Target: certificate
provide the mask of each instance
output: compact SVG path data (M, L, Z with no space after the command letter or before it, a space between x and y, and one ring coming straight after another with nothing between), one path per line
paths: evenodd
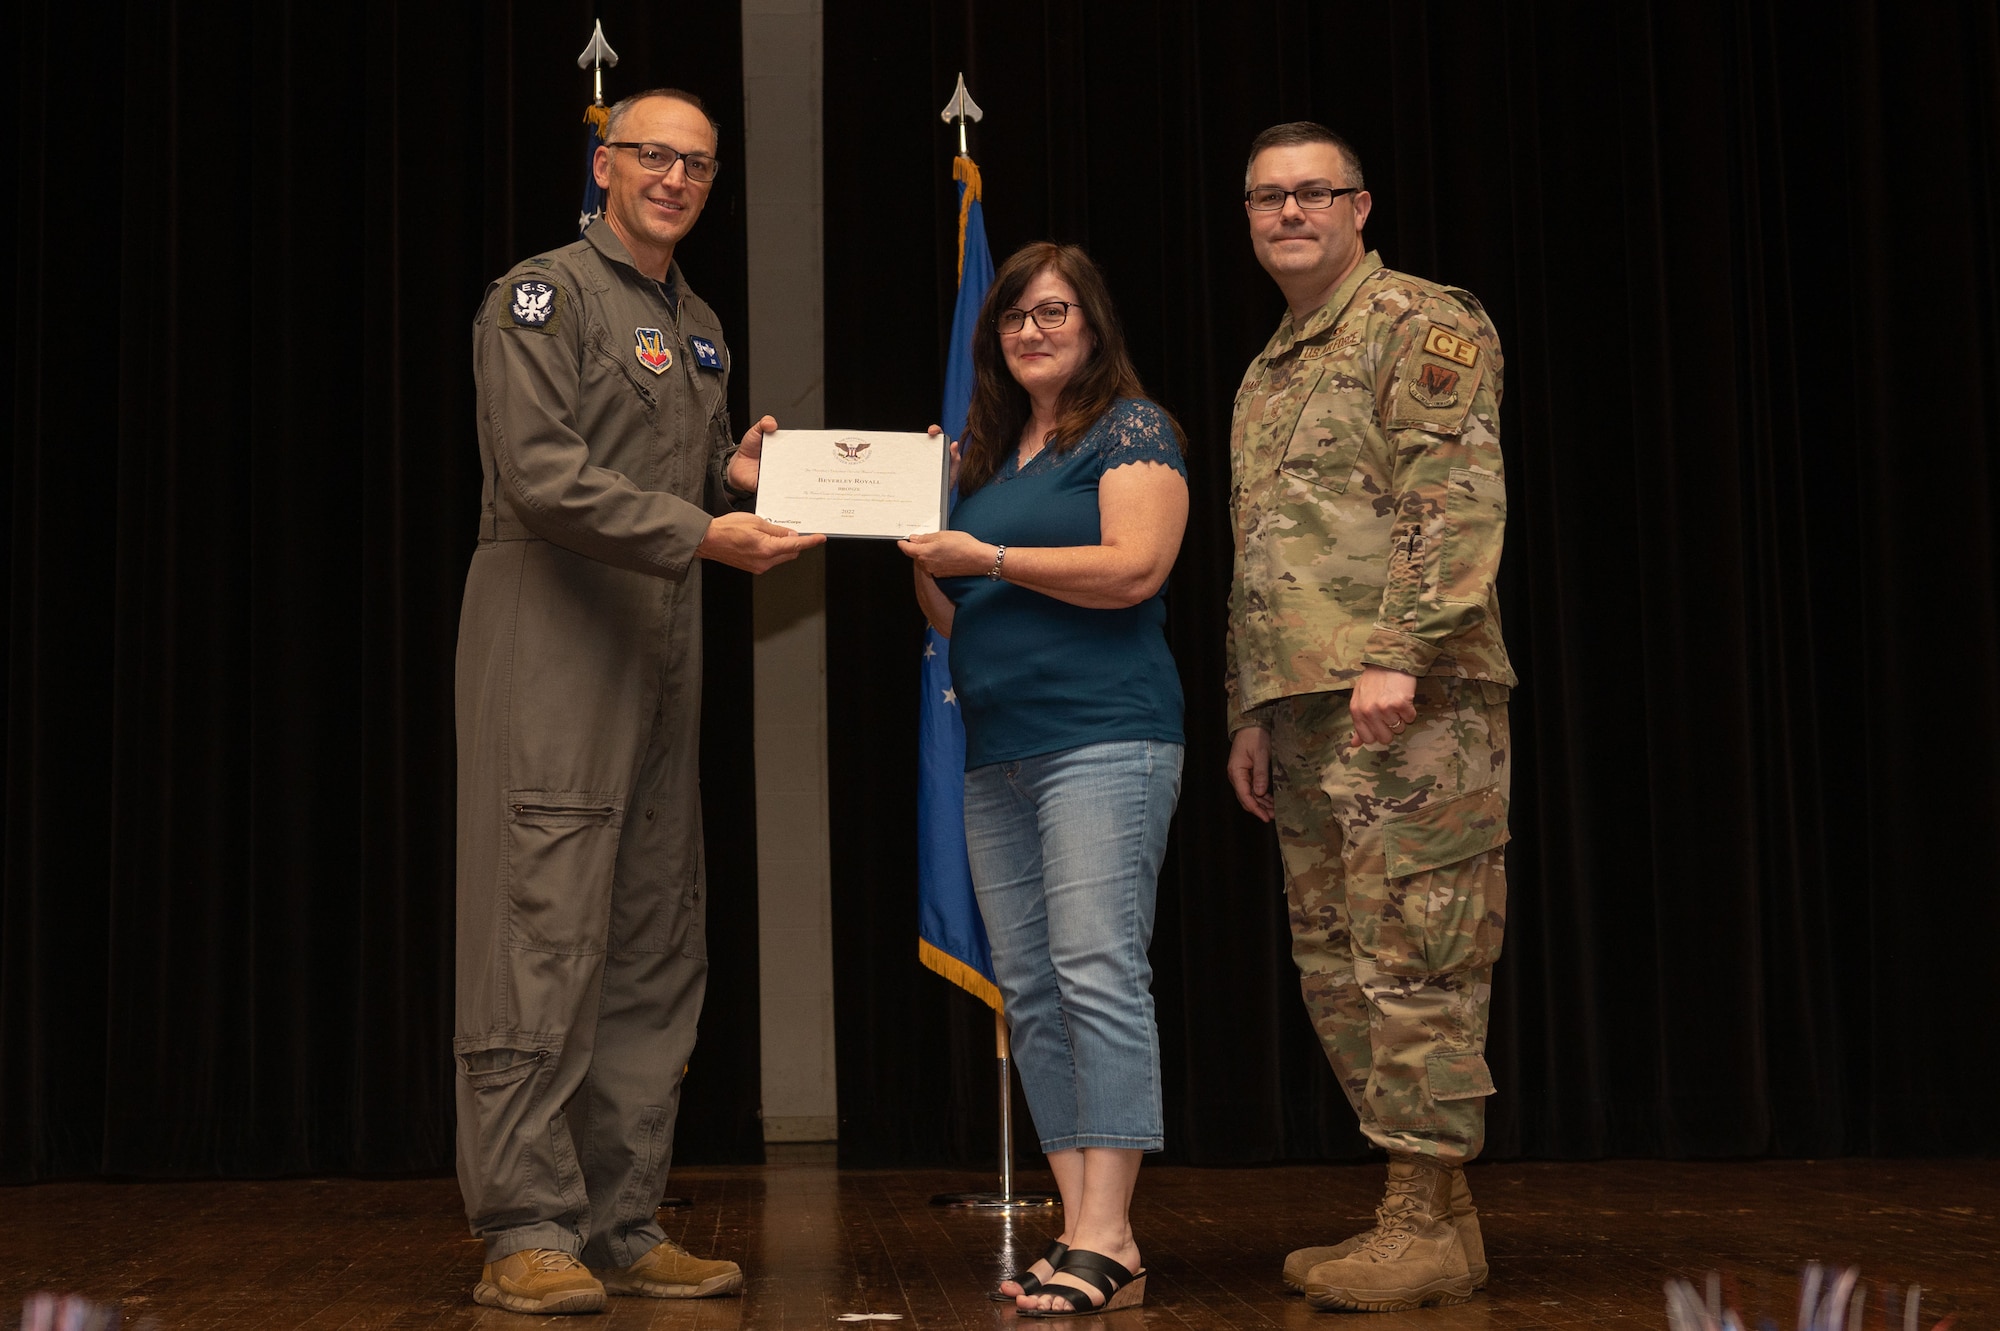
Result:
M842 536L898 539L942 529L949 481L947 438L941 435L873 431L780 429L763 435L755 513L764 520L802 532Z

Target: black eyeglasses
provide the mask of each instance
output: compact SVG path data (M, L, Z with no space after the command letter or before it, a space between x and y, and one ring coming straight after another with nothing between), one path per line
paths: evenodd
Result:
M1283 190L1268 186L1252 188L1244 193L1244 200L1250 209L1261 211L1273 211L1282 209L1287 198L1295 200L1299 208L1306 210L1321 210L1331 207L1334 200L1342 196L1357 193L1360 187L1335 188L1323 186L1304 187L1294 190Z
M1052 330L1061 326L1066 322L1068 308L1082 308L1076 303L1056 300L1041 303L1030 311L1017 308L1010 308L1001 312L996 319L997 330L1004 335L1018 333L1031 315L1037 327L1043 330Z
M684 153L664 144L654 143L619 141L605 143L610 148L629 148L635 150L641 168L655 174L666 174L676 162L682 162L688 180L705 183L714 181L719 171L719 162L713 155Z

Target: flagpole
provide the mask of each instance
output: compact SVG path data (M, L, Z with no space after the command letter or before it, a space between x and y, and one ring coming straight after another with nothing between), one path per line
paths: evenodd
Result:
M584 194L579 216L578 236L583 235L602 214L603 193L595 181L593 165L596 148L603 143L608 123L608 110L604 98L604 70L607 65L616 67L619 57L606 38L600 21L594 21L592 37L577 58L578 68L592 72L593 96L584 113L583 122L588 128L585 137Z
M1007 1211L1055 1206L1054 1193L1015 1193L1011 1112L1012 1082L1010 1034L1001 1005L993 1000L999 1119L999 1192L944 1193L932 1197L932 1205ZM960 267L961 287L964 280L965 210L978 195L972 191L977 180L977 168L971 166L967 137L967 122L983 120L983 111L969 94L961 71L952 97L940 114L940 119L958 129L958 155L969 169L966 173L953 172L967 183L968 196L961 203Z

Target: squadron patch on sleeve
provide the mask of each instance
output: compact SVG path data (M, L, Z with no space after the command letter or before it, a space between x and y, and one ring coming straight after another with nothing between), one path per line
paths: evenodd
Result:
M689 340L697 365L703 368L720 371L723 367L720 351L716 343L706 338L691 335Z
M1424 362L1410 382L1409 395L1421 405L1434 410L1442 410L1456 405L1458 401L1456 389L1460 378L1458 371L1432 362Z
M541 329L548 327L555 317L557 287L546 280L530 279L513 283L510 313L516 326Z
M1442 435L1456 435L1464 428L1476 394L1480 393L1486 368L1479 344L1471 337L1441 326L1429 325L1420 340L1414 340L1397 369L1391 397L1385 400L1385 426L1392 429L1413 427Z

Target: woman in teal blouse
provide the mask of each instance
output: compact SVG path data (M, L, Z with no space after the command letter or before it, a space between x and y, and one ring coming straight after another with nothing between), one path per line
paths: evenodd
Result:
M1000 1290L1030 1316L1082 1315L1141 1304L1145 1277L1128 1212L1142 1154L1163 1147L1158 1046L1148 957L1158 874L1181 779L1183 695L1164 635L1166 581L1185 527L1188 499L1179 425L1143 394L1101 275L1081 248L1037 242L1014 254L995 275L974 340L975 386L957 474L960 497L948 530L901 543L915 562L918 597L929 621L951 640L950 667L968 738L965 813L970 863L1026 1096L1063 1201L1064 1231L1042 1259Z

